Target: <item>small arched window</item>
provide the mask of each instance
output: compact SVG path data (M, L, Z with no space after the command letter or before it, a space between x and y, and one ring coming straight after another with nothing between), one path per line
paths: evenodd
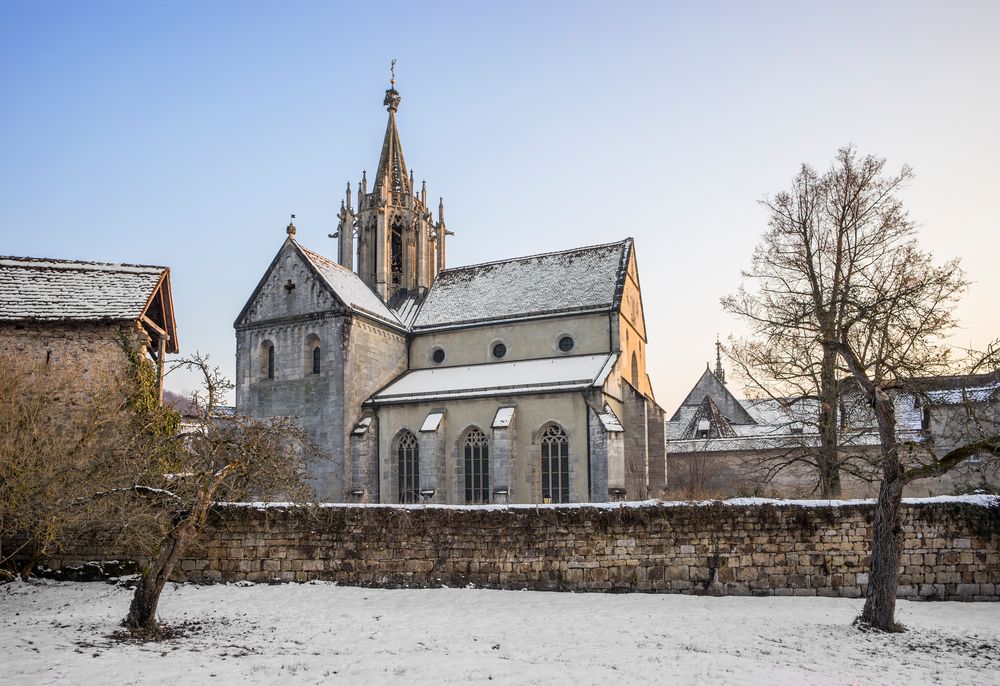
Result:
M261 379L273 379L275 371L275 356L273 343L269 340L265 340L261 344L259 349L260 353L257 361L258 369L256 374L256 378Z
M636 352L633 351L631 358L631 374L633 383L638 389L639 383L639 367Z
M310 333L306 337L304 342L302 364L303 374L307 376L320 374L322 370L322 351L320 337L314 333Z
M568 437L563 429L554 424L547 427L540 437L541 451L541 481L542 499L544 503L564 503L569 501Z
M409 430L402 430L396 440L396 455L398 462L398 499L400 503L418 503L420 498L419 487L419 451L417 439Z
M465 499L468 504L489 502L489 449L488 440L485 434L477 428L472 428L467 432L464 444Z

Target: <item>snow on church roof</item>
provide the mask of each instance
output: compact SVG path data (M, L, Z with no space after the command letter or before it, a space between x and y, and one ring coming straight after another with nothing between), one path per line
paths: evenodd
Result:
M632 238L614 243L455 268L449 268L439 273L416 318L412 329L418 331L483 321L526 319L549 314L611 309L619 304L632 244Z
M167 267L0 256L0 320L33 320L37 321L136 320L142 316L160 281L168 271Z
M603 370L608 362L615 358L615 353L564 357L413 370L406 373L374 395L368 402L374 404L408 403L428 400L485 397L581 390L600 382Z
M349 308L369 315L399 327L404 326L395 315L385 304L374 291L369 288L355 272L293 241L298 250L310 261L317 271L336 294Z

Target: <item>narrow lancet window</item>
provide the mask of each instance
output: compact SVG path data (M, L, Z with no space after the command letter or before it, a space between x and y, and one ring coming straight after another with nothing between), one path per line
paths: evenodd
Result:
M563 429L556 425L550 425L542 434L540 441L541 447L541 481L542 499L544 503L563 503L569 501L568 437Z
M465 501L470 504L489 502L489 449L487 436L480 430L474 427L467 433L464 446Z
M399 434L396 443L396 451L398 463L398 499L400 503L418 503L420 498L419 487L419 450L416 437L409 431L405 430Z

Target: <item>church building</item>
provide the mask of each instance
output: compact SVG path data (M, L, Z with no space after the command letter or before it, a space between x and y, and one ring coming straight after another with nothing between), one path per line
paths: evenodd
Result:
M354 198L349 184L339 213L336 262L300 244L294 224L234 324L237 338L237 412L254 417L293 416L331 457L316 468L313 482L320 500L397 503L532 503L597 502L660 496L666 483L664 414L656 402L646 370L647 343L634 241L628 238L611 243L460 267L446 266L447 229L442 201L435 216L428 207L426 184L417 189L405 161L396 122L400 98L394 80L385 95L388 121L377 170L370 186L364 173Z

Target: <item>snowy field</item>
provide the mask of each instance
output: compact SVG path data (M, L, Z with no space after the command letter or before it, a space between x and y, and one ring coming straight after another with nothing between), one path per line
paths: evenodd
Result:
M759 684L1000 684L1000 603L900 603L898 616L912 631L899 635L862 635L849 625L861 606L861 600L813 598L716 598L641 594L611 595L452 589L416 590L375 590L317 582L299 585L168 585L161 602L161 618L171 624L187 623L189 636L161 643L121 644L109 638L127 609L130 591L106 583L36 582L0 585L0 685L29 684L391 683L424 684L483 682L514 684L698 683Z

